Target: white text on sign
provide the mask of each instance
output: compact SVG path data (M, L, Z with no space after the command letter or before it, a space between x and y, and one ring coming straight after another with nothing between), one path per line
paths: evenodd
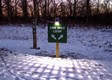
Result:
M63 31L61 30L53 30L53 33L61 33Z
M50 29L65 29L65 27L50 27Z

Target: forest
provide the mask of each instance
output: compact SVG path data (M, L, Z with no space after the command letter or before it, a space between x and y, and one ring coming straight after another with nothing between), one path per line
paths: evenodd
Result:
M38 22L45 23L48 21L52 21L55 17L59 17L60 18L62 22L72 24L80 24L97 25L112 25L112 0L0 0L0 24L13 23L32 23L33 18L34 19L37 19Z

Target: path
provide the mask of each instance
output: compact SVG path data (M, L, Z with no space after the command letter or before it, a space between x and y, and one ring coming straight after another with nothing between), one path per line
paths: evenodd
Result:
M101 64L96 61L92 60L84 59L63 59L59 58L59 59L48 57L37 56L31 55L21 55L23 54L16 55L10 54L9 56L5 57L4 56L4 60L7 64L6 65L7 70L5 72L3 68L0 72L0 75L7 73L8 71L9 70L11 74L10 76L13 77L13 80L111 80L112 78L112 70L110 70L107 68L106 68ZM7 80L11 80L9 79L4 79ZM2 78L0 78L0 80L2 80Z

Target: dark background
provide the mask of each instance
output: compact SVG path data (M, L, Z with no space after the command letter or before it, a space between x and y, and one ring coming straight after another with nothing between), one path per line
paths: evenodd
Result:
M54 18L59 17L62 23L69 25L78 25L76 24L82 25L86 25L86 27L91 26L111 27L112 23L112 0L104 0L102 3L101 0L66 0L66 2L62 2L62 0L28 0L0 0L0 24L16 24L21 23L25 24L28 23L32 23L33 18L34 19L37 19L37 22L43 24L48 23L55 20L54 19Z

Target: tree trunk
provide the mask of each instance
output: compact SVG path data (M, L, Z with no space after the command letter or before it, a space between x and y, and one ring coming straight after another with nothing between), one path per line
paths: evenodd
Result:
M86 25L88 25L88 23L90 15L90 0L86 0Z
M76 18L76 2L77 4L76 0L74 0L74 6L73 11L74 21Z
M37 19L37 0L33 0L34 10L34 18Z
M57 17L56 8L56 4L55 0L54 0L53 5L54 3L54 17Z
M72 13L72 5L71 0L69 0L69 8L70 12L69 16L73 16Z
M45 0L45 22L47 19L47 0Z
M98 0L97 7L97 14L99 14L99 1L101 0Z
M15 0L14 12L14 16L17 17L17 0Z
M2 16L2 0L0 0L0 19Z
M49 18L49 3L50 5L49 1L50 0L48 0L47 11L47 15Z
M10 23L11 15L11 9L10 0L7 0L6 5L7 3L7 11L8 23Z
M27 5L27 0L22 0L22 4L23 12L23 16L26 20L28 16Z
M64 15L64 7L65 9L63 2L63 0L62 0L61 5L61 15L59 16L64 17L65 13Z

